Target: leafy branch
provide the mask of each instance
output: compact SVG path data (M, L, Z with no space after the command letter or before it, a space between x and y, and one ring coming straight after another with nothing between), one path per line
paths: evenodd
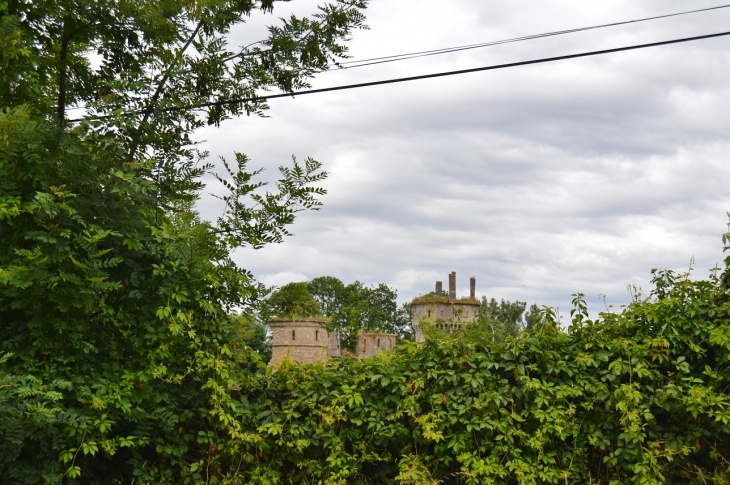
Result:
M217 220L217 228L211 231L215 234L221 234L231 247L250 246L257 250L266 244L282 242L284 237L292 234L286 227L294 222L297 213L307 210L319 210L322 204L318 197L326 194L326 190L311 185L322 181L328 176L327 172L321 170L321 163L311 158L307 158L302 166L293 156L293 167L279 167L282 178L277 181L277 192L256 193L256 191L267 184L263 182L253 182L253 177L260 174L262 170L250 172L246 171L246 165L249 161L247 155L236 153L237 168L232 168L227 161L222 159L228 178L216 175L217 180L230 192L226 195L215 197L225 202L224 215ZM249 200L254 201L253 205L249 205Z

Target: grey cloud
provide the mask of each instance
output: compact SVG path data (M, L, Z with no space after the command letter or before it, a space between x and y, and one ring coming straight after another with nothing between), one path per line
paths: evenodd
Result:
M463 293L469 276L477 276L479 294L568 307L571 292L584 291L594 309L601 309L598 293L606 293L611 304L628 302L627 284L647 287L652 266L685 270L694 255L700 277L722 257L720 235L725 229L730 173L726 77L728 39L720 39L653 50L427 81L272 101L271 119L241 118L200 134L214 155L243 151L252 157L251 167L266 166L265 178L275 180L277 166L288 162L292 153L321 159L330 173L323 211L301 215L284 244L236 254L241 264L269 281L334 274L344 280L394 284L403 300L432 289L433 281L456 269ZM498 38L694 8L698 2L615 2L600 5L568 0L535 3L458 0L445 11L443 2L402 0L396 3L374 0L368 21L372 30L354 35L351 51L361 57ZM605 32L504 46L494 50L320 75L315 87L509 61L716 31L730 18L730 11ZM220 205L206 197L199 206L207 218L216 215ZM316 3L309 1L285 5L304 11Z

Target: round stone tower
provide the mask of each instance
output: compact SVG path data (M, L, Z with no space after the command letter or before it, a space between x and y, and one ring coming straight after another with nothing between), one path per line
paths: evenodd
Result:
M470 278L470 298L456 299L456 273L452 272L449 276L449 296L444 295L442 289L442 282L437 281L434 294L416 298L412 302L412 324L415 334L415 342L422 342L424 338L421 322L428 321L435 327L444 331L449 334L453 333L464 324L476 321L479 312L480 304L475 295L475 277Z
M298 318L294 320L283 318L270 319L269 326L272 332L272 357L269 365L277 365L286 358L303 363L310 364L328 361L328 335L326 327L329 319L323 318Z

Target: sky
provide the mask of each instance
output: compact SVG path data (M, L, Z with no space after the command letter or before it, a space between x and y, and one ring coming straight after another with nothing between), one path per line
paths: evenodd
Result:
M630 285L649 291L652 267L685 271L692 265L700 279L723 260L721 235L726 232L730 205L730 123L730 37L559 62L271 101L267 118L241 117L197 133L213 160L243 151L252 159L250 166L265 168L261 180L276 181L277 167L310 156L323 163L329 174L321 211L300 214L284 243L257 250L240 249L234 259L266 284L275 286L325 275L368 284L387 283L403 302L434 289L434 283L456 270L458 294L468 294L468 277L477 277L477 295L554 306L567 314L573 292L584 293L593 313L628 303ZM448 0L372 0L366 13L369 29L356 32L348 44L353 60L497 40L722 5L707 0L664 0L588 2L576 0ZM728 31L730 8L716 11L342 71L321 73L311 83L316 88L483 66ZM312 14L319 2L312 0L277 3L273 15L256 15L230 35L231 49L264 38L267 26L284 16ZM203 216L212 220L221 212L220 202L208 195L199 204ZM221 188L211 182L206 192L215 194Z

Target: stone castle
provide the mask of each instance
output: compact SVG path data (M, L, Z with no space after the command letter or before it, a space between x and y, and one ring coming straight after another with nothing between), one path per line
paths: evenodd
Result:
M269 365L278 365L286 358L303 363L312 364L325 362L330 358L341 358L340 337L336 332L327 333L328 318L299 318L295 319L275 318L270 320L269 325L272 332L272 357ZM412 302L412 322L416 342L421 342L425 339L421 323L428 322L434 327L450 334L455 332L463 324L476 321L480 305L475 295L475 277L470 278L470 297L457 299L456 294L456 272L449 274L449 289L448 296L443 293L441 281L436 281L435 293L416 298ZM396 344L396 335L387 333L362 333L358 335L357 350L358 360L374 356L380 352L394 348Z
M308 364L324 363L330 358L341 358L340 337L338 332L327 333L328 318L299 318L295 319L275 318L269 321L269 326L272 332L272 355L269 365L276 366L286 359ZM376 355L380 352L394 348L396 341L396 335L385 333L362 333L358 335L357 352L358 360Z

